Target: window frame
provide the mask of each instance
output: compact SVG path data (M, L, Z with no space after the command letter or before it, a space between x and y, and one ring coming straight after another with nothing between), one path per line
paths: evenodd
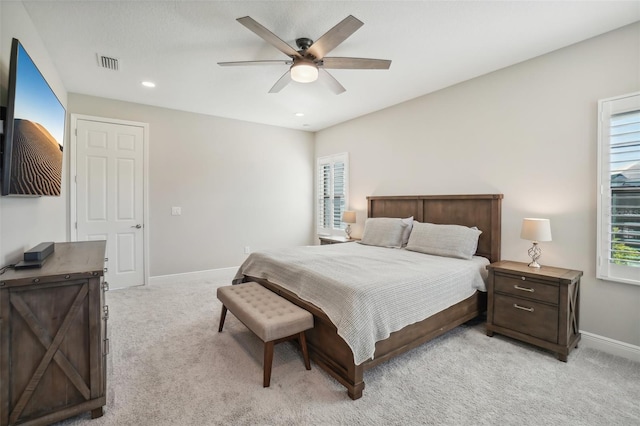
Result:
M335 199L335 175L334 175L336 163L344 163L343 176L343 180L344 192L343 196L344 202L344 207L340 212L340 218L343 211L348 210L349 202L349 154L345 152L316 158L315 211L316 232L318 236L337 235L344 235L344 230L347 225L340 221L337 225L334 221L335 215L334 207ZM329 200L331 207L330 221L329 227L325 227L321 220L324 216L321 210L324 204L319 201L321 197L320 192L324 188L321 167L326 165L330 165L330 183Z
M596 277L600 279L635 285L640 285L640 267L631 266L609 262L611 250L612 236L611 220L613 199L611 183L610 134L610 120L613 116L629 112L640 111L640 91L628 94L605 99L598 100L598 134L597 207L597 244Z

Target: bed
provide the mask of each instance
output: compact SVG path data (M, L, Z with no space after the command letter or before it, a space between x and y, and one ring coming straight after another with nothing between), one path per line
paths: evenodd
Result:
M423 317L409 319L406 325L378 335L373 343L365 339L364 349L354 345L352 333L345 332L344 323L349 321L349 315L340 318L338 328L331 320L342 307L327 305L325 300L319 300L314 304L304 291L296 287L295 274L286 274L285 267L280 267L282 274L275 269L262 271L256 267L258 255L249 257L236 276L236 281L255 281L314 314L314 328L306 332L310 355L316 364L345 386L349 397L356 400L362 396L364 388L364 374L366 370L420 345L480 315L486 308L486 295L480 285L461 301L456 302L443 309L439 308ZM368 197L368 218L406 218L412 216L418 222L436 224L453 224L479 228L482 232L477 241L474 262L483 265L500 260L501 230L501 206L502 194L482 195L374 196ZM374 267L376 251L391 250L388 258L397 258L406 265L418 254L396 249L381 249L348 242L337 247L321 246L303 248L307 255L318 257L338 255L351 260L353 256L372 255L370 267ZM291 251L283 251L280 256L291 256L290 269L301 262ZM358 316L368 310L369 302L364 300L353 312ZM353 280L363 287L370 278L364 276ZM398 269L397 278L402 279L405 270ZM340 287L328 288L327 293L338 292ZM394 317L385 317L393 325L397 325ZM388 304L405 302L390 299ZM337 293L337 299L350 297ZM368 336L367 330L363 330L361 335ZM372 311L385 310L383 306Z

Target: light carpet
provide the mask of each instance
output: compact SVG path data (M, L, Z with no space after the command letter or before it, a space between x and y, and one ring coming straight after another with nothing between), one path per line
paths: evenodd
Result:
M356 401L349 400L345 389L312 362L312 371L305 370L300 354L292 343L276 344L270 388L262 388L262 343L232 315L228 315L223 333L217 333L221 305L216 298L217 283L201 281L188 283L155 285L108 292L106 298L110 310L107 405L103 417L91 420L88 413L63 421L59 425L311 425L410 425L414 424L467 425L640 425L640 364L581 346L571 354L567 363L560 362L552 354L501 336L487 337L480 321L456 328L447 334L365 373L364 397Z

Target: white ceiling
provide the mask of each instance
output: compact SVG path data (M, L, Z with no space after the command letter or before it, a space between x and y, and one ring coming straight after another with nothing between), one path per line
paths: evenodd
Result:
M540 55L640 20L640 1L132 1L38 1L24 0L24 4L59 72L66 89L70 92L97 96L309 131L315 131L443 88ZM363 26L328 55L388 59L393 60L390 70L332 70L331 74L348 90L337 96L319 81L311 84L292 83L276 94L268 94L269 89L287 69L286 65L269 66L219 67L218 61L281 59L288 58L235 20L249 15L295 48L295 38L308 37L315 40L349 14L365 22ZM97 64L97 53L119 58L120 71L102 70ZM151 90L140 85L143 80L153 80L158 86Z

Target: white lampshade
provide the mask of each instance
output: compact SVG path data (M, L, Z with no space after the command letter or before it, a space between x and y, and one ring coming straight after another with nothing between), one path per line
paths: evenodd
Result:
M354 211L344 211L342 217L342 222L345 223L356 223L356 212Z
M307 60L300 60L293 64L290 69L290 72L292 80L302 83L308 83L316 81L318 77L318 69L316 65L312 62Z
M552 238L549 219L533 218L524 218L522 224L521 234L521 238L526 240L539 242L542 241L552 241Z

